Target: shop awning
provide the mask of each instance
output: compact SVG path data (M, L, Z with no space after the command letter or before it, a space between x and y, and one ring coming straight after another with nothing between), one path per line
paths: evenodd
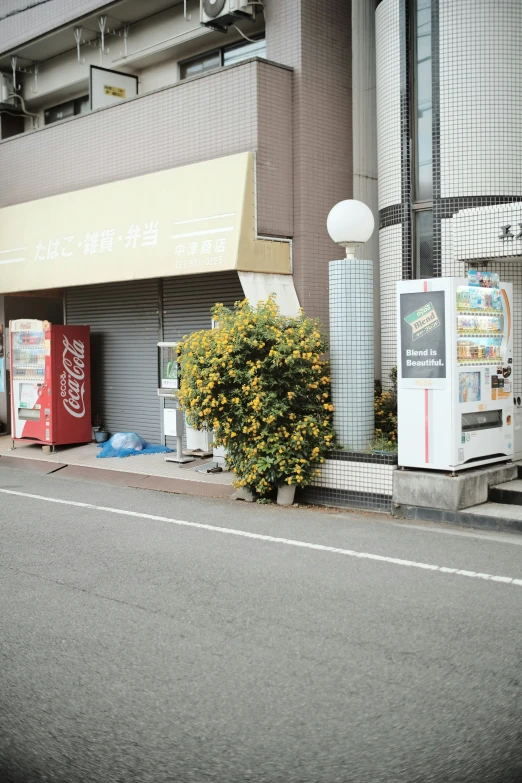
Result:
M290 274L290 244L284 241L257 239L255 235L254 158L251 152L236 155L123 180L0 209L0 293L6 293L189 274L203 274L227 270L273 274Z

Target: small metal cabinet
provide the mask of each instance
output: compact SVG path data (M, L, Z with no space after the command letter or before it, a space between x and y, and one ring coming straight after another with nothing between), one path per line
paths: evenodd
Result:
M158 347L158 384L157 393L161 398L177 400L180 378L178 356L176 349L177 342L159 342ZM182 442L185 431L185 412L177 407L163 407L163 436L176 438L176 454L165 457L165 461L181 464L193 461L193 458L183 456Z

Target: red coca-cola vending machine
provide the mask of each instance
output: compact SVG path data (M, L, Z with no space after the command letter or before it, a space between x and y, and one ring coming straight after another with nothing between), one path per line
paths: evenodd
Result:
M53 325L46 321L21 319L10 322L12 436L13 446L16 440L32 440L50 446L90 442L92 438L90 392L90 327Z

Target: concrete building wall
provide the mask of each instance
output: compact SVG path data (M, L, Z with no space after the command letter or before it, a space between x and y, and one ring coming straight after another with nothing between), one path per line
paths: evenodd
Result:
M79 62L72 25L60 34L61 52L57 55L52 47L52 35L47 39L48 49L45 40L39 45L38 87L35 91L33 75L17 72L17 80L28 111L39 114L38 119L39 128L44 126L44 111L63 102L89 94L89 72L91 64L132 74L138 76L138 93L142 94L176 83L180 78L180 62L219 47L245 42L237 31L231 30L224 36L199 25L199 0L188 0L187 6L191 20L184 19L182 3L146 17L147 5L143 4L143 20L130 24L126 54L123 39L110 34L106 36L104 53L101 58L98 47L81 45ZM265 26L262 13L249 30L250 34L260 34ZM92 16L85 26L89 30L96 30L98 24ZM113 13L117 14L125 8L124 3L115 7ZM27 61L22 56L18 65L27 65ZM26 121L26 130L31 130L31 120ZM23 54L28 54L22 46Z
M379 175L379 209L401 203L401 93L400 0L382 0L375 13L376 19L376 71L378 169Z
M118 105L47 126L35 132L13 137L0 143L0 167L3 187L0 193L1 207L143 174L246 151L257 152L258 228L260 233L276 236L292 236L292 71L258 60L253 60L198 78L191 79Z
M492 232L498 244L502 223L503 205L522 201L522 155L519 141L522 129L522 116L518 108L522 97L522 69L518 43L522 29L522 3L518 0L430 0L424 7L429 9L431 45L431 84L433 197L427 201L431 227L423 242L431 240L433 276L458 276L467 274L467 267L462 258L479 260L481 265L499 257L499 251L491 255L481 249L485 235L477 231L456 237L452 218L463 210L484 210L498 206L499 222ZM412 4L405 0L377 0L376 15L378 138L381 276L382 369L384 381L389 367L395 364L395 321L386 314L392 312L395 282L418 274L413 210L415 161L413 110L415 79L409 80L412 28L417 24ZM522 290L522 277L515 263L498 265L502 279L513 282L516 292ZM466 253L458 257L458 253L465 245ZM516 293L515 301L520 302L520 294Z
M375 219L375 230L370 240L359 247L356 252L356 258L373 260L374 354L375 359L374 378L381 378L380 346L380 304L379 287L380 283L378 206L378 188L376 94L375 12L374 0L352 0L352 74L353 140L353 198L360 200L371 208Z
M28 2L28 0L3 0L0 6L0 53L7 51L20 44L74 20L108 4L102 0L48 0L48 2Z
M323 3L312 0L265 0L267 55L269 59L291 66L294 70L293 97L294 267L294 279L300 302L307 313L319 317L327 327L328 321L328 261L339 257L339 248L330 241L326 229L326 217L334 203L353 196L351 61L351 3L346 0L329 0Z
M278 236L294 236L294 279L304 310L328 324L328 261L339 256L339 252L326 233L326 216L335 202L353 196L351 6L347 0L266 0L264 14L268 59L294 68L294 76L266 64L240 66L143 96L136 101L59 124L12 141L13 146L0 145L0 165L5 176L4 205L173 166L251 149L257 151L258 201L258 232ZM53 0L4 20L0 25L0 47L7 48L102 7L102 3L85 0ZM178 78L177 65L182 51L162 63L107 58L106 67L138 71L144 90L154 88L163 80ZM212 33L193 31L182 57L212 48ZM233 41L234 32L220 37L219 46ZM42 85L53 76L43 64ZM82 71L75 96L84 90ZM87 58L98 53L85 50ZM71 61L71 77L77 72Z

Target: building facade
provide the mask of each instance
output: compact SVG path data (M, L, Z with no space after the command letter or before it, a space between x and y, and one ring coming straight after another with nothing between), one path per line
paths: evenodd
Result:
M522 232L519 224L522 219L522 116L518 108L522 95L522 65L518 52L518 40L522 31L522 4L516 0L377 0L376 9L377 111L381 288L382 375L384 380L396 362L395 280L466 275L470 265L499 273L501 279L514 284L514 391L517 408L522 392L522 263Z
M522 397L522 265L522 196L519 35L522 30L522 4L517 0L339 0L264 0L254 19L244 18L224 33L200 25L200 0L119 0L112 2L57 0L35 4L6 0L0 12L0 316L5 327L14 313L92 325L94 409L109 430L136 429L153 441L162 440L160 402L156 394L156 344L211 325L210 308L217 301L261 298L276 289L285 308L301 306L328 326L328 262L340 254L325 232L326 215L337 200L359 197L378 215L379 232L357 254L374 260L375 375L385 383L396 362L395 282L400 279L465 274L470 265L491 269L515 286L515 398ZM0 392L0 420L7 417L7 395Z
M154 443L163 440L161 402L157 395L157 342L178 340L184 333L211 326L210 309L218 300L229 305L246 296L255 301L275 290L282 307L294 312L298 305L328 326L328 262L339 254L324 228L328 212L337 201L354 196L376 208L376 141L366 128L375 128L374 3L358 0L351 6L343 0L269 0L255 6L255 20L245 17L224 33L200 25L200 0L116 0L53 0L38 5L6 0L0 11L0 174L0 298L7 328L10 313L91 325L92 334L93 411L110 431L134 429ZM0 393L0 419L8 419L8 395ZM377 260L377 239L360 252Z

